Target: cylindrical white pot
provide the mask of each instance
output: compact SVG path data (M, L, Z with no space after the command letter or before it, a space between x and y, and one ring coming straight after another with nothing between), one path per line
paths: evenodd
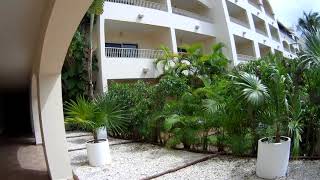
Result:
M111 164L111 157L108 140L104 139L103 140L99 140L99 142L97 143L92 142L94 141L89 141L86 143L88 160L90 165L96 167L102 166L107 164Z
M107 132L106 127L101 127L96 130L97 138L98 139L107 139Z
M265 139L267 138L260 139L258 142L258 150L257 159L256 172L257 176L262 178L269 179L273 179L281 177L286 176L287 172L288 164L289 163L290 151L291 139L287 137L281 137L281 142L279 143L270 143Z

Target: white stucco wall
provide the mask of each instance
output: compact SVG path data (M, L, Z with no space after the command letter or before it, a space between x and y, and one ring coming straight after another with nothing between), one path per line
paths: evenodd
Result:
M290 38L281 35L276 18L273 14L268 2L264 0L257 0L254 5L246 0L198 0L201 5L189 6L181 7L200 15L205 15L210 17L213 21L213 23L206 22L201 20L172 13L172 3L177 8L177 4L170 1L172 0L163 0L162 3L166 3L167 9L163 11L150 8L136 6L118 3L105 2L105 12L101 17L102 21L105 19L109 21L112 20L124 23L135 23L135 26L141 24L141 26L149 25L169 29L163 33L156 32L150 35L146 33L140 34L130 33L130 27L127 28L122 37L119 37L119 33L107 31L105 35L100 32L100 36L104 38L99 45L104 48L102 43L107 42L135 42L139 44L139 48L146 49L154 49L159 47L159 45L164 43L171 47L173 52L177 52L177 47L182 45L185 42L184 37L177 39L177 31L183 31L197 34L209 37L193 41L192 43L201 42L205 47L206 52L210 51L210 43L217 42L221 42L225 44L224 53L228 58L233 60L232 65L238 65L236 46L235 35L246 39L252 41L252 46L248 46L242 45L239 51L245 54L249 54L257 58L267 53L267 51L275 52L275 50L283 52L284 56L289 57L294 57L293 53L284 51L282 41L284 40L291 44ZM105 87L108 78L122 79L131 78L149 78L156 77L158 74L151 70L149 75L141 74L142 66L152 70L152 60L118 58L119 60L105 58L104 52L100 52L100 59L102 70L100 77L102 82L98 87ZM233 11L231 15L235 18L239 18L248 22L247 26L237 23L231 21L228 9L227 4L238 7L234 9L243 9L242 12ZM265 34L257 33L254 24L253 15L262 20L255 24L261 29L264 29ZM270 26L273 30L273 33L279 34L279 40L274 40L271 35ZM260 51L259 44L269 47ZM267 11L272 13L266 13L264 7L267 7ZM99 27L98 29L103 29L103 33L105 27ZM139 20L138 15L144 16ZM184 36L190 36L187 32ZM104 22L99 25L104 26ZM99 88L105 90L107 88Z
M137 59L133 58L106 58L103 62L104 66L106 67L104 71L103 72L103 78L106 79L134 79L153 78L158 77L161 73L161 69L156 68L154 64L154 60L150 59L145 59L141 58ZM143 73L144 69L149 71L147 73Z

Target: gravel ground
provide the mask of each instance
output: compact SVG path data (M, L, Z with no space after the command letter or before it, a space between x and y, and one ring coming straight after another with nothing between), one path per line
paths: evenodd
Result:
M66 137L69 138L81 136L89 136L93 134L89 132L77 131L66 131Z
M86 142L93 139L93 137L90 133L72 132L74 133L69 132L67 138L68 151L69 150L74 150L84 148L86 147ZM112 145L126 142L130 142L130 140L125 140L112 138L108 138L109 144L110 145Z
M171 150L148 144L137 143L119 144L128 141L124 140L109 138L109 144L115 144L111 147L112 164L102 167L93 167L89 166L87 161L86 150L76 150L69 153L74 172L81 180L105 180L109 179L116 180L129 180L139 179L163 172L202 158L208 155L194 153L183 151ZM179 179L190 180L224 180L228 179L235 180L241 179L250 180L262 180L255 175L255 168L256 160L253 158L236 158L228 156L221 156L196 164L172 173L162 176L156 179L163 180ZM278 180L320 180L320 161L300 161L291 161L289 164L289 176ZM69 138L67 138L69 149L85 148L85 142L92 139L91 134L86 134L79 132L74 133L68 133ZM82 137L76 137L80 135Z
M226 157L218 157L186 168L170 174L165 175L156 179L161 180L177 179L192 180L190 179L205 180L210 179L225 180L229 179L236 180L243 180L241 179L250 180L263 180L255 175L255 167L256 159L250 158L242 158L244 159L236 158ZM291 161L289 165L289 177L280 178L279 180L320 180L320 161Z
M112 163L111 165L97 168L91 167L87 164L86 150L75 151L73 152L69 152L74 172L78 176L80 180L84 180L89 179L93 180L97 179L101 180L110 179L114 180L139 179L177 167L182 165L188 162L196 160L206 156L207 155L193 153L182 151L176 151L170 150L153 145L136 143L129 144L125 144L121 145L111 146Z

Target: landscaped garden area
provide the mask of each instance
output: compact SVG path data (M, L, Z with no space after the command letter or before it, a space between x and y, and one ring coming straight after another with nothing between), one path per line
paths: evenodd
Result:
M110 150L117 168L128 169L124 163L134 163L137 168L141 165L144 169L149 166L140 160L155 161L162 161L156 167L160 168L161 172L204 158L199 166L187 166L181 170L162 176L163 180L179 177L178 173L189 174L194 171L193 167L199 171L203 168L207 170L201 173L208 173L215 166L220 166L230 172L230 164L238 164L231 167L236 169L231 176L196 176L206 178L235 178L243 172L250 171L239 176L242 179L255 177L255 167L258 177L274 178L286 175L287 171L289 156L294 160L289 166L297 167L297 163L311 163L310 167L303 170L296 168L297 172L308 170L320 171L319 163L305 162L301 160L318 160L320 155L320 22L320 17L318 23L311 23L305 19L301 19L300 24L302 35L305 40L304 48L296 59L288 59L279 54L270 54L262 58L232 67L230 62L223 53L223 44L213 45L211 54L204 54L201 45L190 45L184 47L186 53L174 54L167 49L163 47L164 55L155 62L155 66L163 67L163 73L156 84L149 84L143 81L132 83L113 83L109 88L108 93L93 98L83 95L73 98L65 104L66 122L74 128L93 132L93 140L87 144L90 165L97 166L112 162L108 158ZM109 147L108 141L101 138L100 134L105 126L110 137L140 143L124 144ZM101 158L95 155L101 151L91 150L91 144L101 144L108 151ZM147 177L160 172L148 170L144 173L132 175L133 179ZM104 172L108 172L111 178L130 178L130 170L127 177L114 175L114 171L100 170ZM85 164L85 151L81 151L80 166ZM320 175L302 176L297 178L313 179ZM126 156L131 156L137 159L122 159ZM144 151L148 152L148 158L144 157ZM294 168L289 173L296 174ZM247 164L249 169L242 168ZM73 154L71 159L78 155ZM153 155L152 148L156 151ZM185 158L186 162L180 163ZM258 156L257 161L253 158Z

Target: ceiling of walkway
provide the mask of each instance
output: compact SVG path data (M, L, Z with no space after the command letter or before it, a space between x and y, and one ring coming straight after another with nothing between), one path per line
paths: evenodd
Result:
M0 22L1 26L0 31L0 89L5 88L23 88L28 87L31 77L32 64L35 54L38 41L39 43L41 20L42 14L49 0L2 0L0 3Z

